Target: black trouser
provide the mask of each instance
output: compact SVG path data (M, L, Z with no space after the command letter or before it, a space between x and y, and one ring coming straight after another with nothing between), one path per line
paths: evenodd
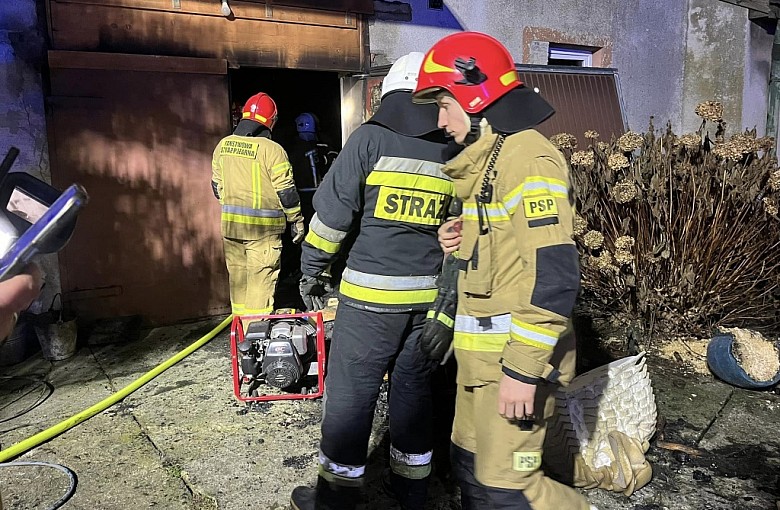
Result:
M335 464L358 467L366 464L368 446L376 403L384 375L392 364L389 401L389 422L391 445L404 454L417 455L429 453L433 448L431 376L437 364L423 355L418 345L426 312L396 313L380 313L358 309L341 303L338 307L328 362L320 450Z

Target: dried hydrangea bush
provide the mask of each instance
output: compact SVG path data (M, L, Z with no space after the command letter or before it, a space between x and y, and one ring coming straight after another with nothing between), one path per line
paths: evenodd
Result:
M576 137L563 132L550 138L571 164L573 192L578 215L575 221L575 236L581 255L583 309L595 315L608 316L641 331L645 337L682 333L707 337L720 327L743 327L776 334L780 321L780 177L772 138L756 138L754 130L726 138L722 104L712 101L698 105L696 112L703 119L699 131L679 136L668 129L658 132L651 123L647 133L629 132L608 142L599 141L599 134L589 130L585 135L589 147L577 149Z

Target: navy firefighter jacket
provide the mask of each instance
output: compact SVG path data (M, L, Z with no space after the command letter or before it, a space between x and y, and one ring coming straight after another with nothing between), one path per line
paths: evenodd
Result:
M423 137L406 136L369 121L358 128L351 136L312 199L316 213L304 242L301 269L304 274L317 276L328 270L349 232L358 227L359 232L350 251L340 286L340 301L351 306L378 311L400 312L427 309L437 296L436 279L440 271L443 257L437 238L437 229L445 219L454 188L451 179L441 172L446 145L439 134Z

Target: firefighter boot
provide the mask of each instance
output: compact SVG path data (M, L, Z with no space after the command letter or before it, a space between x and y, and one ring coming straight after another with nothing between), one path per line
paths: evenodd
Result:
M321 477L318 477L317 484L315 488L303 486L296 487L292 492L290 501L292 510L357 510L360 499L360 487L353 487L339 486L328 482Z
M458 446L453 443L451 451L453 471L461 491L461 500L462 510L479 510L487 508L513 510L533 510L521 490L512 490L488 487L479 482L475 476L475 467L474 454Z
M404 477L395 473L388 468L383 474L381 481L384 490L388 495L397 500L402 510L424 510L428 486L430 476L420 479L412 479Z

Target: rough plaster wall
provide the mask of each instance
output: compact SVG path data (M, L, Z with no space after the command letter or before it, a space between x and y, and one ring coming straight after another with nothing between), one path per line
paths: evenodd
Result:
M442 36L461 30L483 31L496 37L506 45L517 62L523 62L523 34L526 27L544 28L568 35L584 44L599 46L611 41L612 59L608 66L618 68L628 124L634 129L645 130L652 114L656 117L656 124L663 125L670 120L677 129L681 123L681 114L685 25L687 0L656 2L641 0L608 0L584 3L577 0L484 0L445 0L445 11L428 10L427 0L411 0L412 21L408 23L377 21L370 26L370 45L375 57L374 65L386 64L411 51L425 51Z
M45 53L45 37L36 12L36 0L0 0L0 158L4 157L10 146L18 147L20 153L13 167L13 171L25 171L50 183L50 175L41 72ZM49 306L54 295L60 290L58 261L55 254L41 259L40 264L46 276L46 285L39 300L31 306L31 311L38 312Z
M746 35L747 39L746 44L747 52L745 60L744 79L744 88L742 102L742 114L741 125L742 129L757 129L757 136L764 136L766 132L766 127L768 103L768 86L770 75L772 47L774 40L774 35L755 23L749 23Z
M442 36L461 30L472 30L486 32L502 41L519 63L523 60L523 32L525 27L548 27L558 31L588 37L610 35L613 12L618 10L621 0L608 0L580 5L579 0L527 0L520 2L513 0L445 0L445 10L441 11L428 9L428 0L411 0L412 22L373 22L370 27L370 40L371 52L377 55L378 61L374 65L391 62L411 51L425 51ZM561 17L561 12L577 12L576 16Z
M674 130L680 130L682 119L683 75L685 50L684 45L687 9L687 0L659 2L649 2L642 0L623 0L621 9L616 11L613 23L615 42L614 46L613 65L618 71L629 128L639 131L646 130L652 116L655 128L662 128L670 121Z
M698 103L709 100L716 100L722 102L724 109L724 119L727 123L728 132L741 129L742 121L742 100L744 81L743 64L746 60L746 32L749 26L746 9L723 2L714 2L710 0L689 0L689 6L686 45L684 91L682 109L684 131L694 131L701 125L701 119L695 115L695 108Z
M0 3L0 152L4 155L6 150L12 145L20 148L20 154L13 168L17 171L25 171L49 181L49 171L41 75L44 47L44 38L38 27L35 0L15 0Z

